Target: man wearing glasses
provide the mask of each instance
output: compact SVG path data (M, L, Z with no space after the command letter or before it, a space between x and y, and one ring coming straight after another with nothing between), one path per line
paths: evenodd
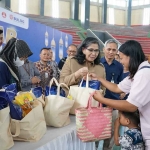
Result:
M67 53L68 56L61 59L58 64L58 68L61 70L67 58L68 57L72 57L76 55L77 51L77 46L73 44L72 44L68 46Z

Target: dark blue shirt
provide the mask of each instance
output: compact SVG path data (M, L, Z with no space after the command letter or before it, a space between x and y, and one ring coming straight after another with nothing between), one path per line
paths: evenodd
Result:
M110 81L115 81L113 82L117 84L121 81L122 81L123 72L123 68L122 64L117 61L114 59L112 63L112 64L109 65L106 60L104 56L103 58L100 59L102 60L100 60L103 65L104 65L106 73L106 80L112 82ZM120 95L121 94L117 94L112 92L107 89L106 88L106 92L104 97L107 98L118 100Z
M0 61L0 90L2 87L3 86L7 84L11 84L12 76L9 70L9 69L5 63Z

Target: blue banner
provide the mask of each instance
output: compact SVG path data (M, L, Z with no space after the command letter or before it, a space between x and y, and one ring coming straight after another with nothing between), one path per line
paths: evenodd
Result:
M59 62L59 60L65 56L67 56L66 50L69 44L70 45L72 42L72 37L70 34L64 33L58 30L45 25L20 15L4 9L2 8L0 8L0 29L3 29L4 43L5 45L11 37L14 37L25 41L29 46L33 54L29 59L34 62L40 60L39 53L40 55L40 51L43 47L47 47L52 49L53 51L53 60L56 60L54 61Z

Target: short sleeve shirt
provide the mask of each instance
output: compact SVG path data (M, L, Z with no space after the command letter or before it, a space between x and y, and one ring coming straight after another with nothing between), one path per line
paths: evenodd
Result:
M119 141L120 147L121 145L121 150L144 150L144 144L141 132L139 129L130 129L126 131L123 136L120 136Z
M147 60L144 62L140 64L139 69L135 75L133 79L129 79L129 77L127 77L121 82L120 82L118 86L120 90L121 90L126 93L130 93L127 99L128 102L138 107L140 114L141 129L145 142L149 142L148 143L146 143L150 145L150 117L149 119L150 111L150 68L146 68L140 69L141 67L146 66L150 66L150 65Z

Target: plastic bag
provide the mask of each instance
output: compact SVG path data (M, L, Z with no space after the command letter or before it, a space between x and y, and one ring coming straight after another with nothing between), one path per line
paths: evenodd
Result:
M36 98L38 98L42 96L42 87L34 87L36 88L32 88L31 90L33 94L34 94Z
M53 85L52 84L51 89L48 85L47 87L46 85L45 96L52 95L57 95L57 86ZM64 96L66 96L65 92L61 87L60 92L60 96L66 97Z
M8 96L10 101L14 100L14 98L16 95L17 94L16 83L13 83L9 85L8 84L3 86L2 89L6 89L5 90Z
M0 94L0 110L6 108L8 105L8 103L6 99L2 97L1 96Z
M99 90L100 88L100 81L96 80L90 80L89 83L89 88L96 89L94 90ZM82 81L82 79L79 84L80 85L81 84L81 87L86 87L86 80L83 80L83 83ZM82 82L82 84L80 83Z
M7 95L6 91L0 91L0 97L4 99L2 100L5 100L8 105L9 103L10 111L10 115L12 119L21 120L22 118L22 111L21 107L17 106L19 105L13 104L12 100L10 100L8 94Z

